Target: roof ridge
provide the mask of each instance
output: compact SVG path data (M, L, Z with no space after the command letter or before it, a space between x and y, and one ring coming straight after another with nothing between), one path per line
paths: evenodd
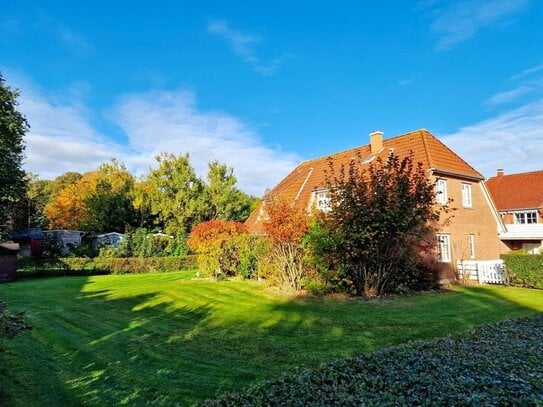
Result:
M495 178L501 178L515 176L521 176L534 174L539 173L543 173L543 170L535 170L533 171L522 172L516 173L506 174L499 176L495 175L491 177L489 177L489 180Z
M368 144L361 145L332 153L305 160L300 163L300 165L309 163L313 161L319 160L330 157L340 154L345 153L359 149L370 145L370 143L366 143ZM414 134L418 132L426 132L431 134L426 128L420 128L415 130L403 133L389 138L384 139L382 140L388 142L392 140L410 135Z

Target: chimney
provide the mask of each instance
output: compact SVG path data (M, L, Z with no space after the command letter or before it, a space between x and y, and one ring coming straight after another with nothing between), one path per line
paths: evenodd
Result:
M499 177L503 177L504 175L504 170L500 168L500 169L497 170L497 172L496 176Z
M375 154L382 150L383 146L383 132L381 131L373 131L375 132L370 133L370 150L371 154Z

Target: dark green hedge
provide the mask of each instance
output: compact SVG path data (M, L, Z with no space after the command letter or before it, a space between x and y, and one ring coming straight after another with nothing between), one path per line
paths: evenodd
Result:
M183 256L173 257L157 257L145 258L141 257L123 258L70 258L48 259L20 259L18 263L18 277L35 277L69 275L119 274L140 273L165 272L192 269L196 269L196 263L195 256Z
M520 254L510 253L511 254L502 255L502 259L504 259L508 277L510 284L517 286L543 289L543 255Z
M369 405L444 405L487 406L510 405L543 405L543 353L540 348L543 341L543 314L538 314L532 317L479 326L471 331L451 337L428 341L418 341L349 359L336 361L315 370L302 370L294 374L287 374L279 379L258 384L244 391L229 394L221 398L204 402L205 406L316 406L337 405L346 406Z

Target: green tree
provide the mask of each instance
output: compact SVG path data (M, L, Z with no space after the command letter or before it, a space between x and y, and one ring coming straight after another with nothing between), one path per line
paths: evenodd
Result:
M420 287L432 281L431 276L421 264L421 252L433 249L432 224L439 218L434 211L434 187L420 163L415 165L411 156L400 159L391 153L386 161L376 160L367 167L360 166L361 157L352 161L348 168L343 168L336 174L331 160L328 184L332 194L332 210L318 218L318 233L309 234L318 240L313 243L317 250L333 266L339 265L342 279L352 282L355 294L371 297L394 291Z
M28 226L34 228L48 228L48 223L47 218L45 215L45 208L51 197L50 191L50 187L53 181L40 179L37 175L29 173L27 177L27 191L26 196L28 203Z
M96 232L125 232L127 226L137 224L137 218L136 211L133 205L134 178L127 170L124 165L112 159L112 162L101 165L98 170L98 181L95 189L90 195L85 198L86 216L82 223L81 229Z
M17 111L17 99L19 95L18 90L13 90L8 86L0 73L0 239L8 230L6 223L9 212L16 202L22 200L25 194L25 182L24 178L25 174L22 168L22 163L24 156L24 136L29 127L23 114Z
M207 178L207 183L204 188L205 218L208 220L216 219L221 220L226 220L245 221L249 215L252 205L256 198L250 196L235 187L237 181L232 168L220 163L216 160L208 164L209 168Z
M176 155L169 153L163 153L156 157L159 166L148 174L145 180L146 197L148 204L141 204L150 206L152 214L156 216L159 224L168 234L187 234L195 224L199 223L203 217L203 195L204 185L198 177L190 163L188 155Z

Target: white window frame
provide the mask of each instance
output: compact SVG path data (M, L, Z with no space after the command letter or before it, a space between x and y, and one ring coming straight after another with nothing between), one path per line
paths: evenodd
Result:
M440 178L436 180L436 203L443 205L446 205L448 201L447 190L447 181L444 179Z
M474 259L476 258L475 249L475 235L473 234L469 234L468 239L469 247L470 259Z
M535 224L539 223L539 218L538 211L536 210L527 210L525 211L515 211L513 212L514 224ZM534 220L536 221L531 221Z
M321 211L322 212L327 213L331 211L332 210L331 193L328 189L324 189L322 190L315 191L316 205L317 209Z
M451 263L451 253L450 234L436 234L437 244L437 258L438 262L447 263Z
M463 207L470 208L472 207L472 188L471 184L466 183L462 183L461 185L462 191L462 201Z

